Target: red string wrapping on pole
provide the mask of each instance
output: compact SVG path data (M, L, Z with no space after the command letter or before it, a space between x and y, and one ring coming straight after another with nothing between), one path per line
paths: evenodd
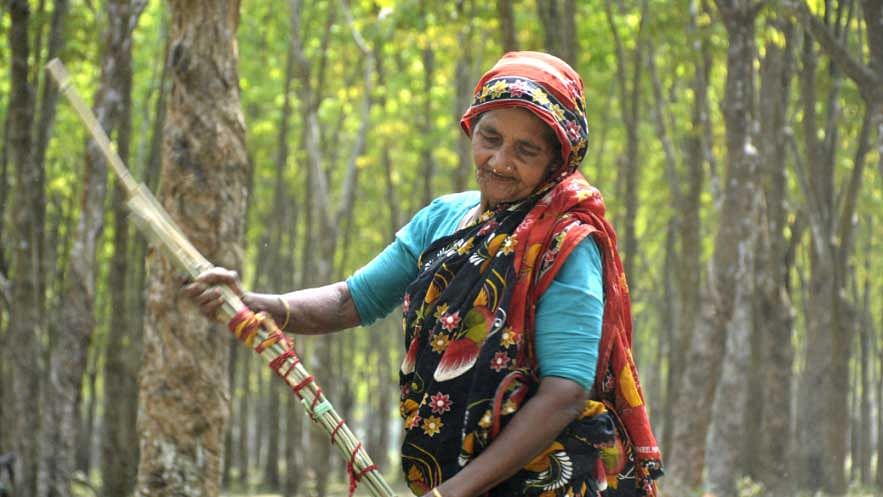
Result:
M257 331L260 327L261 321L250 309L244 308L233 317L228 324L228 328L233 332L237 339L241 341L251 348L253 340L257 333Z
M347 470L349 481L349 497L353 497L352 496L359 482L364 475L371 471L377 470L378 468L375 464L369 465L357 473L354 468L355 459L359 450L363 447L360 441L355 447L352 452L350 459L347 464Z
M322 390L320 387L316 386L316 391L313 399L310 405L310 406L311 418L312 416L316 406L318 405L320 397L322 396ZM315 420L315 417L312 418Z
M271 361L268 366L279 376L285 379L301 361L290 341L278 327L270 325L270 334L255 347L251 347L259 328L272 320L264 321L267 316L264 312L256 314L247 308L238 311L228 324L228 327L235 337L259 353L278 343L282 343L285 351ZM369 472L378 470L378 466L374 464L369 465L357 472L355 468L355 462L358 452L362 447L362 443L358 442L353 450L347 463L347 471L349 482L349 497L352 497L361 479ZM291 388L293 392L302 399L301 391L314 381L314 377L310 375ZM315 420L313 413L322 396L322 390L317 385L315 394L309 408L310 416ZM345 421L341 419L331 433L331 443L336 445L336 436L341 428L345 425ZM280 372L289 359L293 359L284 372Z
M272 346L281 341L285 340L285 336L280 329L273 327L274 329L269 333L267 337L263 340L255 347L255 351L260 354L267 348ZM286 348L290 348L290 346Z
M274 370L277 375L283 378L287 378L287 377L293 369L300 361L293 348L288 347L284 352L275 358L269 363L269 367ZM286 369L285 374L281 372L282 367L289 358L293 358L292 364Z
M311 374L302 381L296 385L292 387L292 391L297 395L302 398L300 391L312 382L314 378Z
M336 444L336 442L335 438L337 433L341 427L345 424L345 420L341 419L331 433L330 439L332 444Z

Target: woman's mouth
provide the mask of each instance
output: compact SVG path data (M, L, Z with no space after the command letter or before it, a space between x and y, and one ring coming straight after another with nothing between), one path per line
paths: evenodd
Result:
M485 169L483 171L485 176L495 181L508 182L515 181L515 178L497 173L492 170Z

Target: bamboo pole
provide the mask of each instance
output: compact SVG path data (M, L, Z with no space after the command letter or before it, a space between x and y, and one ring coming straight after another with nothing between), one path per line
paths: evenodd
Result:
M72 84L67 70L59 59L54 59L47 64L48 70L98 145L111 168L118 177L128 196L128 205L140 230L152 240L163 247L176 265L194 278L213 266L189 241L145 185L136 182L113 147L107 135ZM373 497L394 497L395 494L349 427L340 417L294 352L293 342L285 338L274 341L272 334L278 327L267 314L263 316L255 337L247 343L269 364L282 355L290 354L275 372L286 370L286 375L278 374L298 395L311 418L327 432L347 462L350 476L350 494L358 480L352 477L364 472L363 479ZM220 287L224 301L219 313L219 319L226 323L248 308L230 288ZM273 343L260 351L262 343Z

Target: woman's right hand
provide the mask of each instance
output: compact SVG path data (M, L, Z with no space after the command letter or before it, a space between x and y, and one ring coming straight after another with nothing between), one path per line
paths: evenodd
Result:
M186 296L199 308L200 313L210 320L218 320L217 311L224 302L219 286L228 286L240 299L245 297L237 272L221 267L213 267L197 276L195 280L186 279L181 291Z

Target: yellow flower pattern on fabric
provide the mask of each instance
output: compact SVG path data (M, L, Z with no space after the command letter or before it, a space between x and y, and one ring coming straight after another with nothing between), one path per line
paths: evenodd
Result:
M510 347L516 343L516 335L511 327L507 326L502 332L501 339L501 344L505 347Z
M534 88L531 92L531 96L534 101L544 106L550 103L548 96L544 91L538 88Z
M508 90L508 85L504 80L499 80L488 88L490 96L494 98L499 98L502 94Z
M438 353L442 353L447 348L449 341L448 336L441 334L436 334L433 338L431 345L433 350Z
M563 120L565 116L565 112L563 108L558 105L553 103L549 106L550 110L553 114L558 120Z
M448 309L448 304L444 303L437 306L434 313L434 316L436 319L440 319L442 315L446 313Z
M471 237L461 244L457 249L457 253L461 255L467 254L472 250L474 243L474 237Z
M423 430L426 435L431 437L437 434L441 431L443 424L439 416L431 416L423 421Z
M509 236L505 240L497 256L508 255L512 253L517 245L517 240L515 237Z

